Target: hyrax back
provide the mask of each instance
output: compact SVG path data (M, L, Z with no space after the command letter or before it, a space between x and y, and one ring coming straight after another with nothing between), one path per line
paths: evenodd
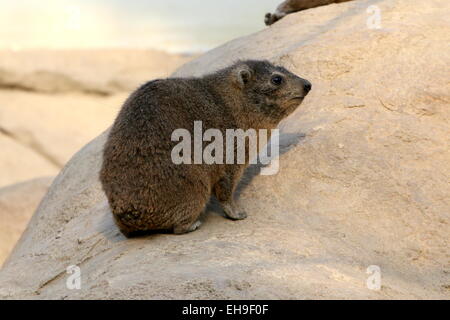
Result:
M151 81L138 88L125 102L110 131L104 150L100 179L116 222L122 232L127 236L139 231L160 230L169 230L175 233L183 233L195 230L200 225L198 219L212 194L220 201L228 217L232 219L243 219L247 215L238 209L233 200L233 192L247 164L176 164L171 160L172 149L179 143L171 139L173 132L178 129L187 129L193 138L194 121L202 121L203 132L210 128L219 129L225 138L225 129L272 129L285 117L295 110L311 88L311 84L281 67L277 67L266 61L242 61L215 73L201 78L179 78Z

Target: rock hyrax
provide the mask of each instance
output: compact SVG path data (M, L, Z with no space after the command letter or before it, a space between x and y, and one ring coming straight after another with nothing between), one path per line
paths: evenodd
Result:
M274 23L284 17L288 14L308 9L326 5L334 3L338 3L350 1L352 0L286 0L278 6L275 13L271 14L272 13L267 13L265 17L265 24L270 25Z
M228 217L232 219L244 219L247 215L237 208L233 200L233 193L244 170L248 165L248 159L242 164L175 164L171 157L172 150L178 143L171 140L174 130L183 128L193 133L194 121L202 121L203 129L216 128L225 135L225 129L273 129L284 118L293 112L311 89L310 82L295 75L282 67L276 66L267 61L240 61L231 66L209 75L197 78L173 78L151 81L141 86L126 100L111 129L104 150L100 179L118 227L127 237L141 231L160 230L171 231L177 234L193 231L200 225L198 219L212 195L216 196Z

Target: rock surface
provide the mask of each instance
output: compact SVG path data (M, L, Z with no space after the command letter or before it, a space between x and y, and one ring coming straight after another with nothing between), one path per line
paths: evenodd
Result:
M276 176L261 176L250 170L240 190L240 202L250 216L244 221L232 221L222 218L213 207L199 231L179 236L162 234L127 240L115 227L97 177L105 135L100 136L77 153L58 176L31 221L30 225L0 273L0 298L84 299L95 298L154 298L315 299L338 298L413 299L450 298L449 238L450 186L449 122L450 104L448 76L450 25L447 14L450 4L447 0L363 0L309 10L288 16L264 31L231 42L206 54L176 71L177 76L200 75L243 58L267 58L285 66L313 82L313 90L298 111L282 124L280 170ZM77 264L81 271L81 290L68 290L66 267ZM369 275L366 271L370 265L380 266L382 290L369 290L366 284ZM382 29L367 29L367 7L376 5L381 9Z
M75 92L102 95L108 95L120 91L129 91L149 79L157 77L167 77L175 68L192 59L191 56L172 54L154 50L100 49L96 50L46 50L0 51L0 89L16 89L35 92L54 93Z
M0 177L0 187L45 175L56 175L75 152L107 128L115 118L117 112L127 95L123 93L105 97L91 96L77 93L63 94L47 94L9 90L0 90L0 147L5 147L9 141L10 147L0 154L0 169L7 169L5 174Z
M11 186L0 188L0 267L20 237L25 229L32 215L36 209L39 203L47 191L53 179L50 177L43 177Z
M0 130L0 179L0 187L3 187L21 182L37 177L41 175L47 176L56 175L60 169L55 165L28 148L22 144L17 142L10 134Z

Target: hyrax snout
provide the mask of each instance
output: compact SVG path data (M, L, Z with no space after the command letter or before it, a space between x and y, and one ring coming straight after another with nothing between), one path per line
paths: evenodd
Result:
M180 142L174 140L174 136L179 138L178 132L195 135L195 126L200 122L205 133L211 128L216 135L226 135L228 129L255 130L275 128L279 122L293 112L300 104L311 89L311 83L299 77L282 67L276 66L267 61L238 61L226 68L205 76L196 78L173 78L151 81L141 86L126 100L111 129L104 150L100 179L117 225L125 235L130 236L137 232L156 230L171 231L178 234L193 231L200 225L199 218L212 194L219 200L227 216L232 219L245 219L246 213L239 209L233 199L233 193L249 161L248 145L245 145L245 160L242 164L217 161L200 162L184 150L182 155L187 161L180 163L173 158L175 148ZM192 142L187 143L188 149L205 148L208 142L202 141L199 146ZM225 152L228 146L224 143L213 152L214 156Z

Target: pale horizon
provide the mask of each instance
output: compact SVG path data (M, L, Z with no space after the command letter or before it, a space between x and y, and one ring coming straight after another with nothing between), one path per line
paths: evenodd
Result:
M265 26L263 22L265 13L274 10L281 0L248 0L244 1L232 0L223 1L185 0L97 0L93 1L83 0L23 0L15 2L0 2L0 49L20 50L29 49L95 49L116 48L153 49L171 52L195 52L209 50L235 38L262 30Z

